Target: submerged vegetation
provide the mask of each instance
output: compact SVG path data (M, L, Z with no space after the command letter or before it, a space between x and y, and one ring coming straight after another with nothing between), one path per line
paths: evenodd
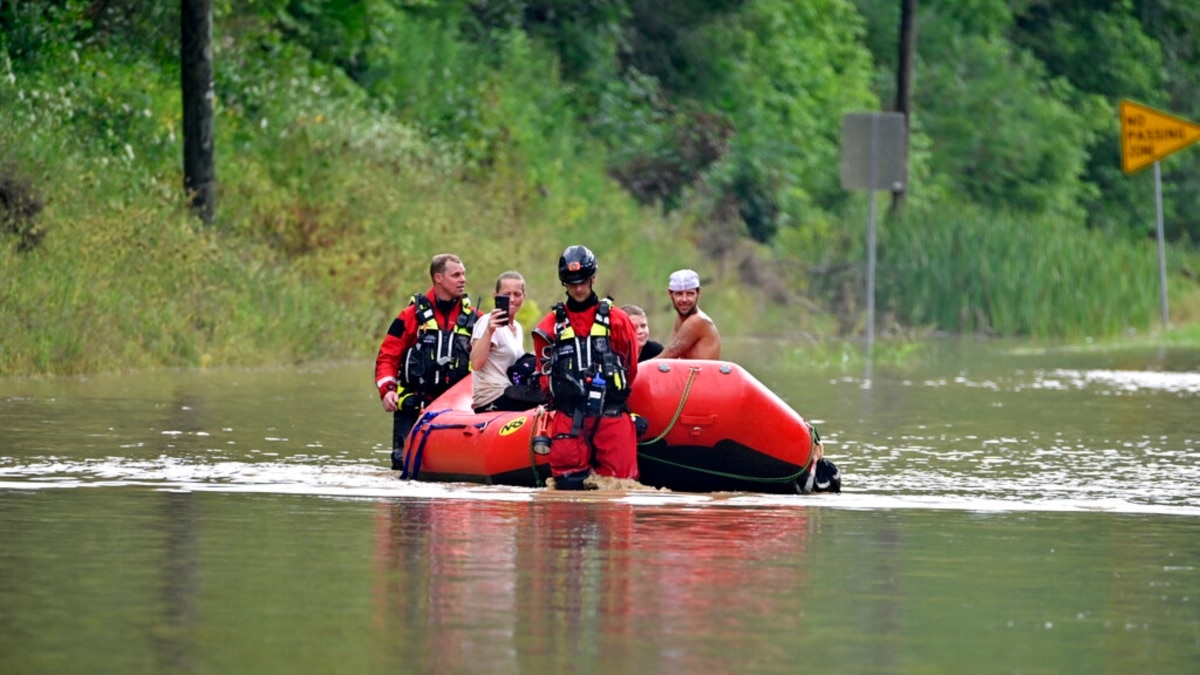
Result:
M494 2L267 0L215 3L217 218L206 227L188 213L182 188L177 4L142 0L33 0L0 7L0 375L369 358L390 318L413 292L426 288L429 256L448 249L465 256L472 295L486 297L497 273L516 267L530 280L530 316L560 298L553 265L564 245L584 241L600 255L599 291L647 307L657 337L670 325L663 280L678 266L701 271L705 306L728 335L761 333L853 338L864 330L866 196L842 191L837 179L842 114L891 106L896 3L838 0ZM1152 188L1146 175L1122 176L1116 156L1116 98L1131 97L1200 118L1199 10L1190 3L1114 2L1100 12L1083 3L1027 3L1019 14L1000 0L922 3L908 193L904 209L892 215L880 199L877 302L880 336L907 336L927 330L1058 338L1143 333L1157 329L1158 303ZM1200 233L1199 151L1165 162L1172 321L1200 320L1197 241ZM1114 69L1161 62L1141 78L1094 78L1088 68L1099 43ZM1089 29L1048 47L1047 29L1082 15ZM835 361L851 347L816 347Z

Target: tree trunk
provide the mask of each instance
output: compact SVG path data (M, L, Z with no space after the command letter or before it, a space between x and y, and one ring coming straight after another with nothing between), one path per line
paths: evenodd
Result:
M909 153L909 140L911 108L911 83L916 41L916 23L918 7L918 0L901 0L901 16L895 111L900 112L905 116L904 160L906 165ZM891 212L895 213L903 207L907 188L907 182L904 188L893 191Z
M181 72L184 149L184 186L189 205L205 224L212 224L215 212L215 184L213 118L213 59L211 42L212 36L212 0L182 0L181 17Z

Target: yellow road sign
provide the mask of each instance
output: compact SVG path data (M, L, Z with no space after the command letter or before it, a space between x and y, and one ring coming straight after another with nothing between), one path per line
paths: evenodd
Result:
M1183 148L1200 139L1200 125L1188 121L1149 107L1126 100L1121 100L1119 108L1122 142L1122 170L1127 174L1131 174Z

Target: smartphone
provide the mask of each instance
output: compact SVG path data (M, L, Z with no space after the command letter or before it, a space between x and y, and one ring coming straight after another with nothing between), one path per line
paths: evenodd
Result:
M506 316L502 321L498 321L496 325L508 325L509 321L512 318L507 315L510 311L510 298L506 295L496 295L494 298L496 308L503 310L506 314Z

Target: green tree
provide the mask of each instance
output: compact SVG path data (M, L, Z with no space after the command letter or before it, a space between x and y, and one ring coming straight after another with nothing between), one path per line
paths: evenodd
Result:
M921 3L912 120L914 134L927 136L932 185L941 186L935 199L950 195L996 210L1083 217L1082 207L1098 193L1087 181L1088 153L1110 121L1104 100L1078 91L1067 78L1051 73L1032 53L1008 40L1015 23L1005 0L937 1ZM868 40L885 68L876 79L885 98L892 98L895 60L896 7L862 0L873 34ZM912 194L915 199L929 198L920 183L913 183Z
M1175 114L1200 123L1200 3L1183 0L1138 0L1134 3L1135 11L1146 33L1156 39L1162 50L1166 109ZM1196 246L1200 246L1200 148L1193 147L1168 159L1167 170L1163 175L1168 237L1190 240ZM1149 201L1146 191L1138 194L1144 204Z
M1120 98L1130 98L1156 107L1165 104L1163 57L1159 43L1144 32L1128 0L1115 0L1100 3L1075 1L1050 3L1038 0L1025 3L1020 9L1011 32L1013 43L1034 54L1050 72L1071 82L1079 97L1098 97L1106 104L1095 113L1102 116L1100 132L1088 145L1089 162L1082 178L1095 188L1083 201L1090 225L1122 232L1142 232L1149 222L1140 218L1146 214L1148 182L1124 176L1120 168L1119 121L1115 108Z

